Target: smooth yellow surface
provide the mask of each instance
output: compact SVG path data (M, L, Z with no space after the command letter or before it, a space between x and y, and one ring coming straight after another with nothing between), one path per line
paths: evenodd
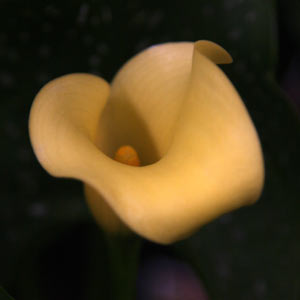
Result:
M41 164L51 175L76 178L87 184L86 189L87 201L97 221L108 230L116 232L128 227L148 239L165 244L184 238L204 224L225 213L242 206L251 204L257 200L262 190L264 173L262 153L256 131L241 99L224 73L217 67L216 63L231 63L231 57L223 48L209 41L200 41L195 43L171 43L154 46L137 55L122 67L110 85L102 79L92 75L82 74L67 75L50 82L36 95L30 116L30 136L34 150ZM119 146L131 144L137 151L144 166L138 168L120 163L111 159Z

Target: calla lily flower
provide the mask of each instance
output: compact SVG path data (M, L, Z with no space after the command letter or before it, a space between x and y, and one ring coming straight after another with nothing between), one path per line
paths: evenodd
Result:
M75 178L84 182L88 204L97 221L106 229L113 232L131 230L155 242L166 244L185 238L200 227L223 214L240 207L254 203L260 196L264 179L264 170L262 153L256 130L242 101L230 81L217 65L231 63L232 58L223 48L210 41L167 43L148 48L127 62L119 71L110 85L103 78L86 74L72 74L55 79L42 88L36 97L31 110L29 126L32 145L39 162L52 176ZM122 153L117 150L124 145L129 145L127 156L134 156L133 163L122 163ZM116 151L121 158L114 159Z

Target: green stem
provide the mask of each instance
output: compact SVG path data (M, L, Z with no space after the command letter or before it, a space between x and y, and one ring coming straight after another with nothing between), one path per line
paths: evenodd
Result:
M107 244L109 265L111 277L113 300L131 300L135 299L136 291L136 281L139 262L139 254L141 246L142 239L137 236L108 236L107 234L106 238Z

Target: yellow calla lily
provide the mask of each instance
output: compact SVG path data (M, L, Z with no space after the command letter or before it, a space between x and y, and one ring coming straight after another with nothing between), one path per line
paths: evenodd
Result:
M133 58L122 67L110 85L104 80L96 76L85 74L74 74L63 76L48 83L36 96L31 110L29 126L32 145L39 162L52 176L76 178L83 181L89 206L99 223L108 230L119 231L128 228L151 240L165 244L184 238L204 224L225 213L242 206L251 204L256 201L261 193L264 177L262 152L256 131L244 105L232 84L216 64L229 63L233 60L226 51L215 43L207 41L199 41L195 43L185 42L164 44L150 47ZM137 167L121 163L113 158L118 147L130 144L136 151L143 166Z

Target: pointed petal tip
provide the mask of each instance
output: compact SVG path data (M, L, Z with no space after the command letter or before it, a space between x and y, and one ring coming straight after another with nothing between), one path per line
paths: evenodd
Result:
M194 44L194 49L196 50L206 57L212 61L217 64L229 64L233 62L233 60L230 54L223 48L217 44L213 42L206 40L199 40L201 41L196 41Z

